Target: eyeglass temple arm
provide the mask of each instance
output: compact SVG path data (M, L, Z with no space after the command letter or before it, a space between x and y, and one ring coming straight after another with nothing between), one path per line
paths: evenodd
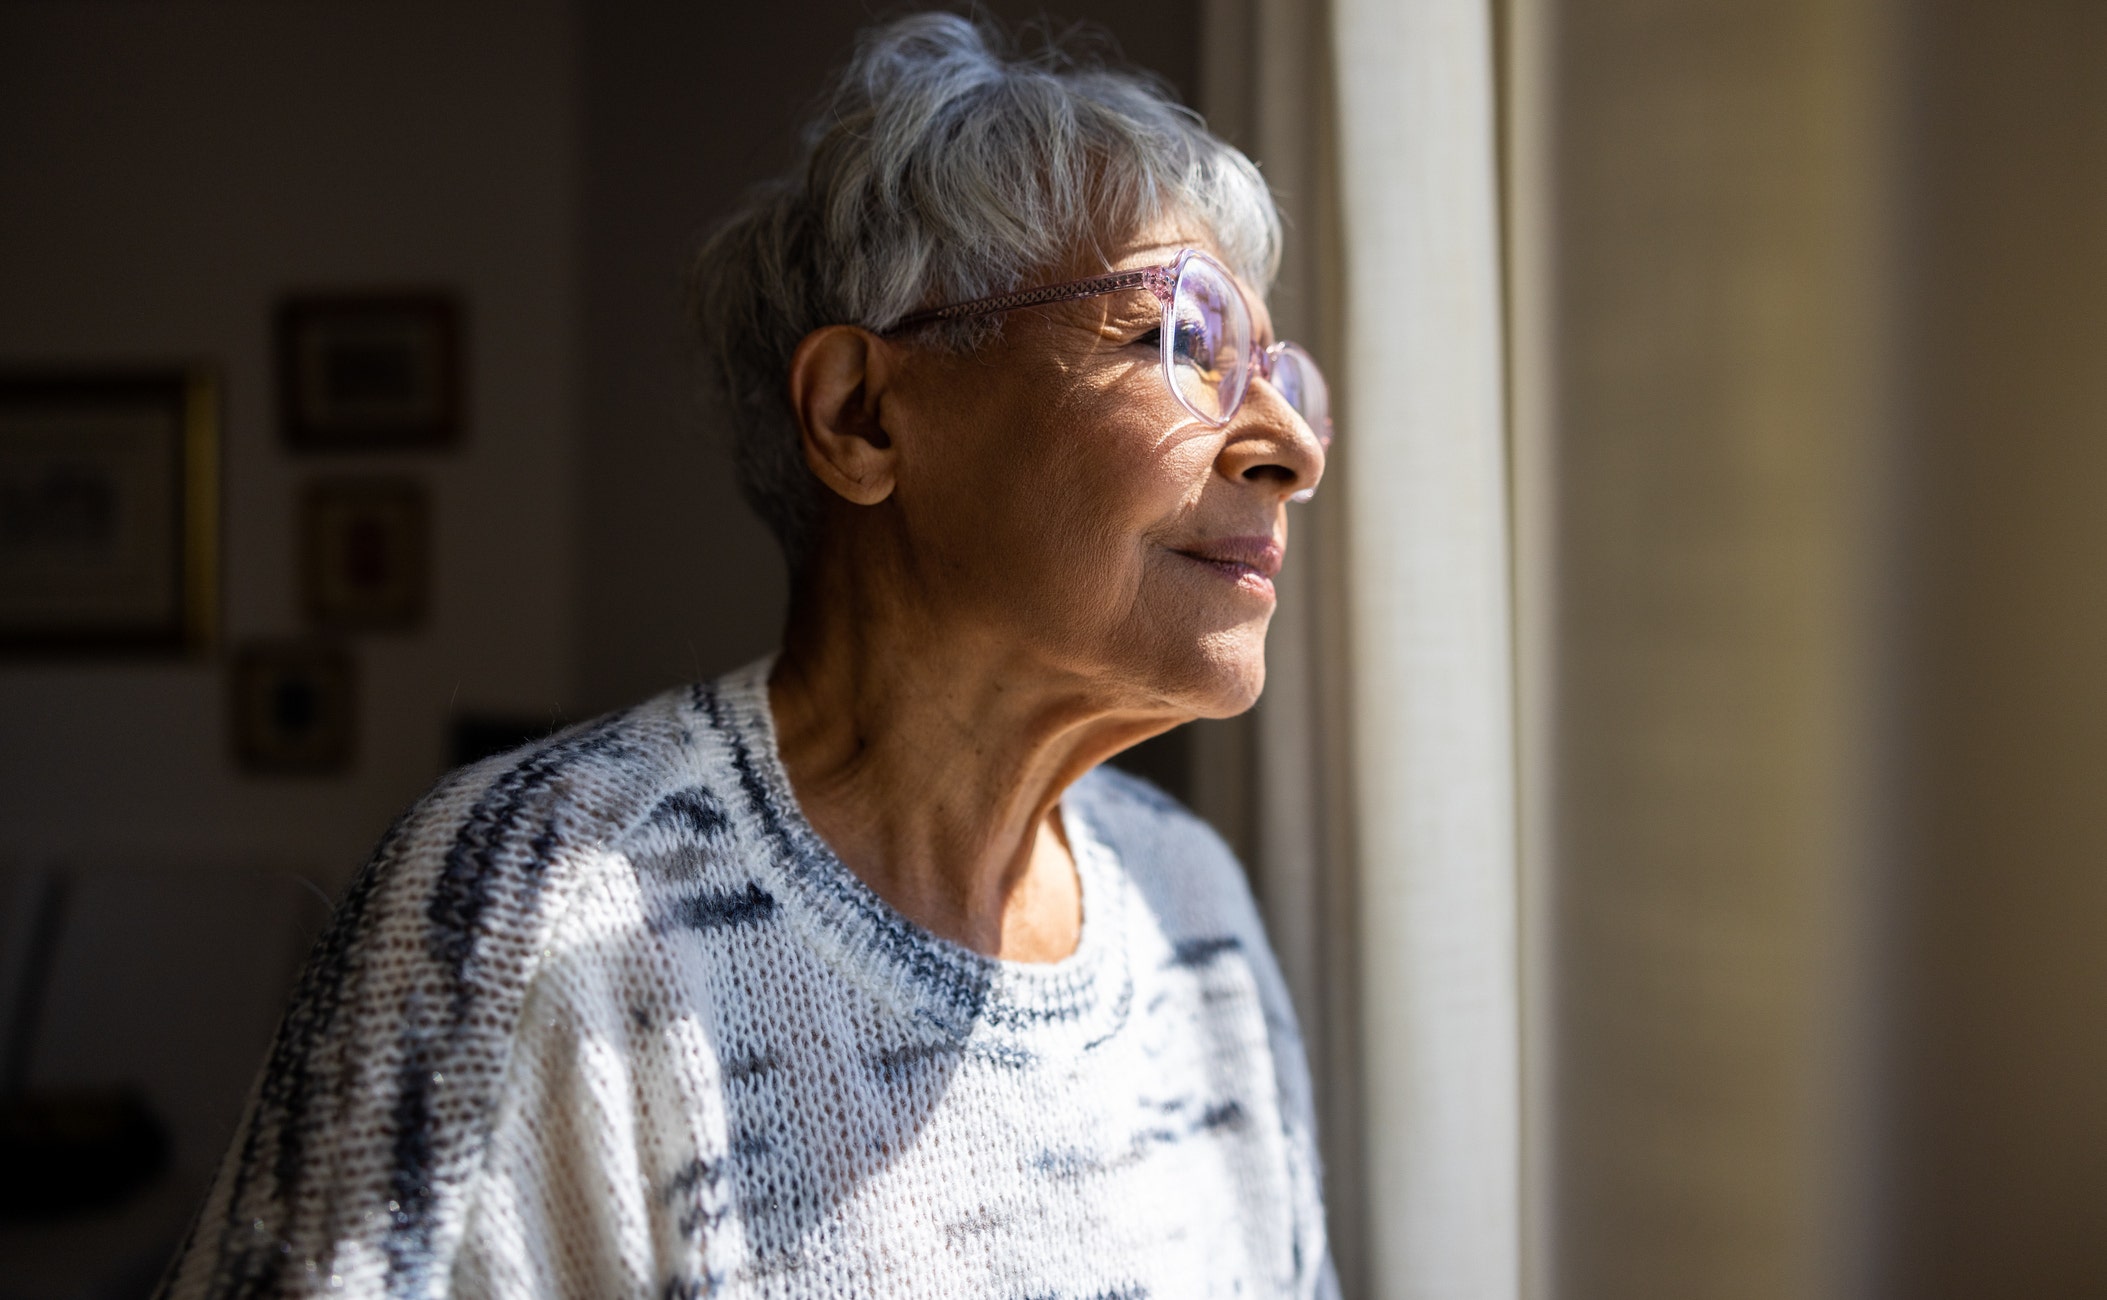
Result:
M1175 293L1175 267L1150 267L1112 273L1083 280L1035 288L941 307L913 314L901 320L889 332L931 324L1086 298L1136 288L1146 288L1161 301L1168 303Z

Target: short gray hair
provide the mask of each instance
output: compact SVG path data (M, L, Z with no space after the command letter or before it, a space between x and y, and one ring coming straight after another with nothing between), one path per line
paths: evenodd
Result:
M869 30L806 130L800 167L759 189L707 239L693 265L690 287L710 397L731 432L740 490L780 542L796 575L808 553L819 500L786 391L789 362L803 336L831 323L885 331L918 308L1016 290L1026 275L1174 213L1202 222L1232 270L1260 293L1269 288L1279 260L1281 221L1267 186L1246 156L1215 136L1152 75L1112 67L1049 41L1044 51L1013 57L999 33L950 13L922 13ZM937 343L961 350L981 345L1001 329L996 317L931 329Z

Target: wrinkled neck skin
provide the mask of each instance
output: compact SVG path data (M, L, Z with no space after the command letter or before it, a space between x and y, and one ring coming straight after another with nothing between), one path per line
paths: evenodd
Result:
M903 568L865 553L852 562L834 548L816 558L801 579L769 690L782 760L804 815L850 870L908 919L973 951L1020 962L1053 962L1072 954L1081 934L1081 900L1075 865L1056 811L1063 791L1100 761L1197 715L1059 665L1056 652L1015 644L998 630L929 609L895 577Z

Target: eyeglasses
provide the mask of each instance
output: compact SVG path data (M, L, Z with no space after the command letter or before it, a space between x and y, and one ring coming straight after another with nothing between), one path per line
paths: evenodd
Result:
M1174 397L1196 418L1213 427L1226 426L1240 408L1254 374L1267 380L1325 447L1332 439L1327 385L1312 357L1301 347L1285 340L1264 348L1257 345L1251 307L1233 276L1209 254L1188 248L1169 266L1140 268L930 309L907 317L894 327L896 331L1146 287L1162 304L1161 351L1163 378Z

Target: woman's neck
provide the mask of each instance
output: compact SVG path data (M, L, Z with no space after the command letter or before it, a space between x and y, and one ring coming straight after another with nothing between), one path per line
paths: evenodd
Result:
M1110 707L1103 694L985 636L935 631L924 621L837 591L823 600L799 600L768 688L782 761L805 816L848 867L902 914L938 935L985 954L1034 963L1058 960L1074 951L1080 935L1081 902L1075 867L1056 812L1063 791L1098 762L1182 719Z

